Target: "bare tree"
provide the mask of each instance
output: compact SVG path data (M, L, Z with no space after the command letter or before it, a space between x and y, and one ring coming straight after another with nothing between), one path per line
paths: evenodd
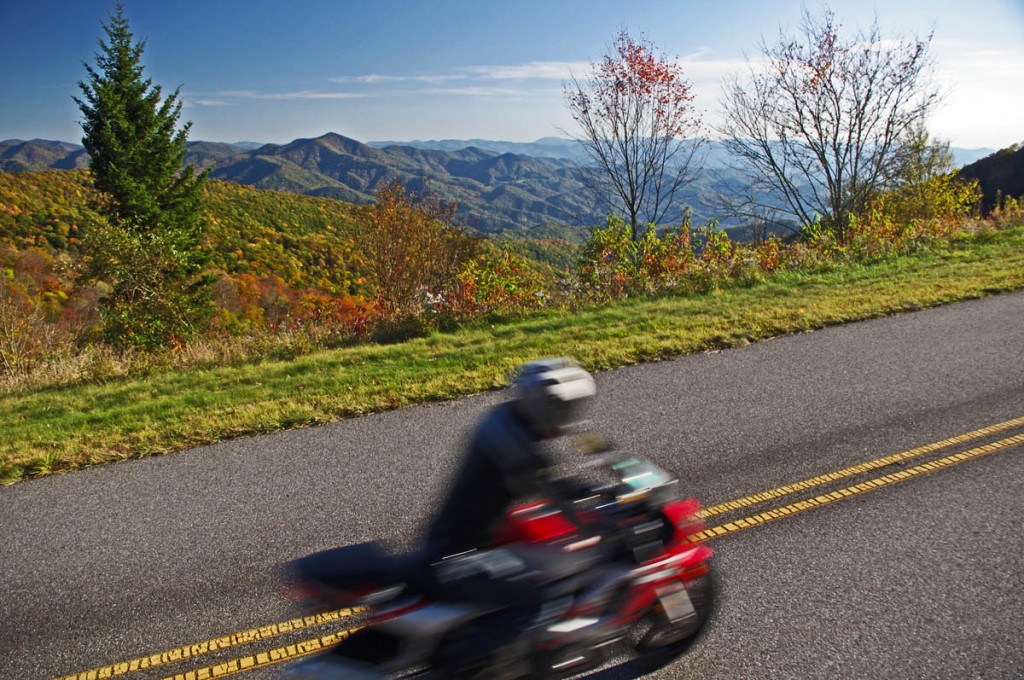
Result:
M704 141L701 131L701 117L693 105L694 94L678 63L656 53L653 44L643 38L635 39L623 31L618 36L600 63L592 64L589 76L582 81L574 77L565 85L565 98L571 114L582 132L577 139L586 151L591 165L581 168L584 183L598 196L608 200L613 209L621 209L629 222L634 241L641 236L641 225L661 223L673 205L677 192L693 179L698 153Z
M742 84L735 74L727 81L722 102L724 123L719 131L726 147L749 177L754 202L762 209L777 209L801 226L818 221L842 234L850 215L862 214L871 196L885 186L902 140L915 126L920 125L940 96L929 77L934 66L928 52L932 37L885 39L876 20L867 32L860 31L848 38L839 35L839 26L831 9L818 18L805 11L801 34L794 38L780 31L778 44L761 43L764 62L759 68L749 63L749 84Z

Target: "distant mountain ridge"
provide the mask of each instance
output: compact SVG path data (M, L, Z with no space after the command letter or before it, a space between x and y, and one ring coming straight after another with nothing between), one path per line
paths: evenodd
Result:
M396 179L415 191L428 189L444 200L459 204L461 222L482 232L529 229L548 224L589 224L600 217L594 215L570 160L525 156L470 147L450 152L395 145L381 150L331 132L316 138L295 140L287 144L234 144L215 142L189 142L185 161L200 169L209 169L211 178L262 188L337 199L353 203L370 203L376 190ZM0 171L16 172L87 167L88 158L80 145L43 140L0 142Z
M0 142L0 172L23 172L56 169L64 170L88 167L88 155L81 145L64 142L38 139L26 140L13 139Z
M545 137L532 142L515 142L475 139L418 140L406 141L371 141L366 144L378 148L384 148L388 146L411 146L422 149L449 151L455 151L471 147L503 153L513 153L531 156L570 159L576 161L585 161L587 157L580 143L571 139L555 137ZM977 161L996 152L995 148L951 148L955 167L960 167ZM708 157L708 164L713 167L726 167L726 154L720 144L711 142Z
M603 222L604 214L594 206L575 170L583 155L577 141L551 137L527 143L480 140L456 140L362 143L333 132L315 138L297 139L286 144L189 142L186 162L210 172L212 178L260 188L332 198L352 203L370 203L377 189L396 179L414 191L429 190L444 200L458 203L461 222L481 232L520 231L554 224L589 226ZM81 145L39 139L0 141L0 171L17 172L88 167L88 157ZM735 189L734 179L722 171L724 160L721 144L711 143L708 152L708 171L699 177L679 199L679 205L692 205L696 223L715 217L705 201L715 192ZM959 164L963 158L979 159L987 150L953 150Z
M428 150L405 145L375 148L332 132L313 139L299 139L284 145L270 144L224 157L231 150L219 145L208 147L190 146L186 160L200 167L212 167L211 178L266 188L333 198L356 203L369 203L377 189L397 179L415 192L428 189L443 199L460 204L460 218L469 226L484 232L524 229L552 223L589 223L593 217L570 160L541 158L470 148L453 151Z
M408 141L372 141L365 143L369 146L381 149L394 146L406 146L420 149L452 152L470 148L476 148L501 154L509 153L540 158L550 158L576 160L583 160L585 154L579 143L573 140L555 137L545 137L532 142L517 142L477 139L416 140Z

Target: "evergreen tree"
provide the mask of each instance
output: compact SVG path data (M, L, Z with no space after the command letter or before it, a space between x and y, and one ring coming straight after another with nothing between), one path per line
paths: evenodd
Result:
M164 98L161 88L143 77L142 55L146 41L135 41L120 3L103 27L108 40L100 42L95 67L85 64L89 81L78 83L84 98L74 98L84 116L82 144L88 152L95 187L106 197L101 207L110 224L85 235L83 245L89 258L87 278L109 282L113 290L102 302L105 338L116 344L155 347L193 333L209 311L205 277L199 276L205 261L199 249L203 233L201 198L207 173L196 175L193 166L183 166L190 123L177 127L181 109L178 89Z

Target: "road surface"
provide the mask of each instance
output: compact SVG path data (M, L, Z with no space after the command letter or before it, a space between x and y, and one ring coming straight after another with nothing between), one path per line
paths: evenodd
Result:
M618 443L684 475L710 507L902 452L908 458L708 519L708 525L735 528L711 541L721 588L718 611L698 647L651 678L1024 677L1024 445L1012 439L1024 432L1024 327L1024 293L1015 293L599 374L594 421ZM411 545L455 464L462 439L482 413L504 396L496 393L339 422L328 426L238 440L165 456L30 481L0 490L0 678L119 677L129 678L202 677L229 670L248 680L280 677L285 664L274 662L350 625L350 620L308 621L282 595L278 565L310 551L376 538L398 547ZM804 507L773 521L735 521L800 503ZM592 676L605 679L633 677L628 667L614 666ZM934 461L928 469L883 483L874 481Z

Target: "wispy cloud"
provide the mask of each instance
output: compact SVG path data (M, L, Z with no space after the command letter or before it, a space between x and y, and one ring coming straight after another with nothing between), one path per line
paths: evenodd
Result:
M235 105L242 101L289 101L334 100L404 96L450 96L488 98L525 99L541 91L547 92L574 77L585 77L592 65L587 61L531 61L519 64L469 65L438 73L388 74L378 73L339 75L329 79L330 85L347 86L340 90L329 88L278 92L254 90L227 90L216 92L199 93L189 105L210 107ZM685 74L698 88L711 81L717 82L724 74L741 70L745 62L740 58L718 57L710 48L700 48L678 60Z
M490 98L501 98L520 97L526 94L525 90L521 89L501 87L491 87L467 85L463 87L447 87L425 88L416 90L414 94L436 96L460 96Z
M1024 64L1024 48L994 48L983 45L945 41L936 44L939 74L964 74L974 76L987 76L991 74L1006 75L1019 75Z
M367 75L341 76L329 78L330 82L341 84L363 84L370 85L392 83L416 82L423 83L439 83L454 80L464 79L464 76L455 74L439 75L400 75L366 74Z
M223 106L230 105L240 100L332 100L364 98L366 94L360 93L331 91L309 90L278 92L274 92L247 90L227 90L214 93L205 93L188 103L198 106Z
M370 85L409 82L439 84L452 82L507 81L553 81L564 82L574 76L583 77L590 71L591 63L584 61L533 61L520 64L474 65L459 67L448 73L408 75L392 75L376 74L341 76L330 79L336 83ZM742 57L719 57L709 48L701 48L677 60L687 76L694 79L717 79L728 73L742 69L746 63Z
M470 78L479 78L489 80L565 80L573 74L583 72L589 68L589 64L585 62L557 61L533 61L524 64L502 65L480 65L463 67L458 70Z
M304 91L277 93L269 93L261 96L257 94L256 98L287 100L321 100L352 99L363 98L365 95L359 93L343 92L329 92L304 90Z
M744 72L747 68L747 60L740 56L717 56L712 48L702 47L678 59L677 63L681 66L685 77L697 83L711 81L718 82L730 74Z
M331 78L331 82L342 84L354 84L373 85L393 83L444 83L456 81L484 81L509 80L521 81L530 80L564 80L574 72L585 70L589 65L585 62L555 61L533 61L522 64L490 65L474 65L459 67L446 73L426 74L381 74L345 75Z

